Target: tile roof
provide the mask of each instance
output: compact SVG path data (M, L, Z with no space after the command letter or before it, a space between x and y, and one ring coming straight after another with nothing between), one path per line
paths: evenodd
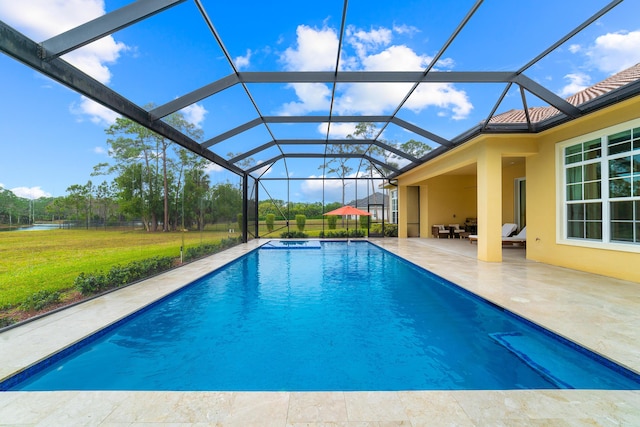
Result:
M351 200L347 205L354 206L358 208L366 208L370 204L381 204L384 200L385 205L389 201L384 199L386 199L386 195L380 192L375 192L375 193L366 197L355 200Z
M567 98L566 101L575 106L579 106L630 83L640 80L640 63L635 65L612 76ZM524 110L517 110L513 109L506 112L493 116L488 123L494 124L503 123L527 123L527 118ZM546 107L532 107L527 109L531 123L537 123L559 114L561 112L553 107L550 106Z

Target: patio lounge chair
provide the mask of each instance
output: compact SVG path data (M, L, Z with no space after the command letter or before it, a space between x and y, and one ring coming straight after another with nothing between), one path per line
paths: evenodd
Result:
M465 230L459 226L461 225L459 224L449 224L449 228L452 233L451 235L454 237L460 238L461 236L460 232L461 233L465 232Z
M517 231L517 225L515 224L509 223L505 223L502 227L502 238L509 237L514 233ZM471 243L478 240L478 236L476 235L469 235L469 239L470 243Z
M432 235L434 238L438 238L442 237L449 238L450 236L450 230L443 225L445 224L436 224L432 226Z
M517 235L510 237L503 237L502 240L503 245L508 246L512 245L515 246L526 246L526 226L522 228L522 229Z

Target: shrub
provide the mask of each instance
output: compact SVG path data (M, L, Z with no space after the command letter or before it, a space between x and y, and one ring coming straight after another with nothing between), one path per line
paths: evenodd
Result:
M61 294L59 291L41 290L31 295L20 305L20 309L24 311L29 311L33 310L37 311L42 309L50 305L60 302Z
M244 225L243 217L242 213L238 213L237 216L238 228L240 229L240 233L243 234L244 234L244 229L245 223Z
M281 238L306 238L309 236L308 235L302 232L298 231L289 231L281 233Z
M319 237L324 238L351 238L364 237L365 235L364 231L360 229L354 229L352 230L342 230L334 231L320 232Z
M106 289L107 285L106 276L101 273L89 273L91 274L80 273L74 281L74 286L81 294L86 295L96 293Z
M74 287L84 295L91 294L113 288L122 286L167 270L173 266L173 257L153 257L139 261L135 261L123 266L119 265L112 266L106 274L101 272L88 274L82 273L74 280Z
M336 228L338 218L339 217L334 215L330 215L327 217L328 227L331 230L335 230Z
M397 237L398 235L398 228L397 224L395 224L385 223L384 228L384 236L389 237ZM382 224L378 223L376 223L371 225L370 230L372 233L376 233L377 234L381 232L382 228Z
M267 214L266 217L266 223L267 229L269 233L273 232L274 228L275 216L275 214Z
M360 228L365 229L367 229L369 225L369 221L370 217L368 216L362 215L364 216L360 216L359 220L360 224Z
M203 257L220 251L233 246L240 242L241 237L233 238L235 237L230 237L222 240L216 243L207 243L199 245L194 247L190 247L186 249L184 259L186 261L195 259Z
M11 325L17 322L17 321L15 318L11 317L0 317L0 328L3 328Z
M397 224L385 224L384 236L388 237L398 237L398 228Z
M295 215L296 224L299 232L304 232L305 224L306 226L306 216L301 214L297 214L299 215Z

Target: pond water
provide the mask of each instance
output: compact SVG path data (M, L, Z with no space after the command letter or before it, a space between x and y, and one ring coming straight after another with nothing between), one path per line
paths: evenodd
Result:
M26 227L22 227L10 230L8 231L35 231L52 230L61 228L61 224L34 224L34 225Z

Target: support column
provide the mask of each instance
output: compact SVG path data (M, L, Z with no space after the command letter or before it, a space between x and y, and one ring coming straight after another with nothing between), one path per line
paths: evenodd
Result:
M483 261L496 262L502 262L502 241L501 237L502 219L502 161L500 151L489 146L485 146L481 151L478 157L477 168L478 240L478 259Z
M407 190L407 186L403 185L398 185L398 238L408 238L407 229L408 203Z
M242 229L242 242L247 244L248 240L248 179L248 174L244 173L242 177L242 224L238 224Z
M258 211L259 204L259 180L252 180L255 190L253 208L253 222L255 229L254 236L259 239L259 209Z
M429 220L429 208L428 210L429 200L428 185L419 185L419 211L420 233L420 238L427 238L431 237L431 223Z

